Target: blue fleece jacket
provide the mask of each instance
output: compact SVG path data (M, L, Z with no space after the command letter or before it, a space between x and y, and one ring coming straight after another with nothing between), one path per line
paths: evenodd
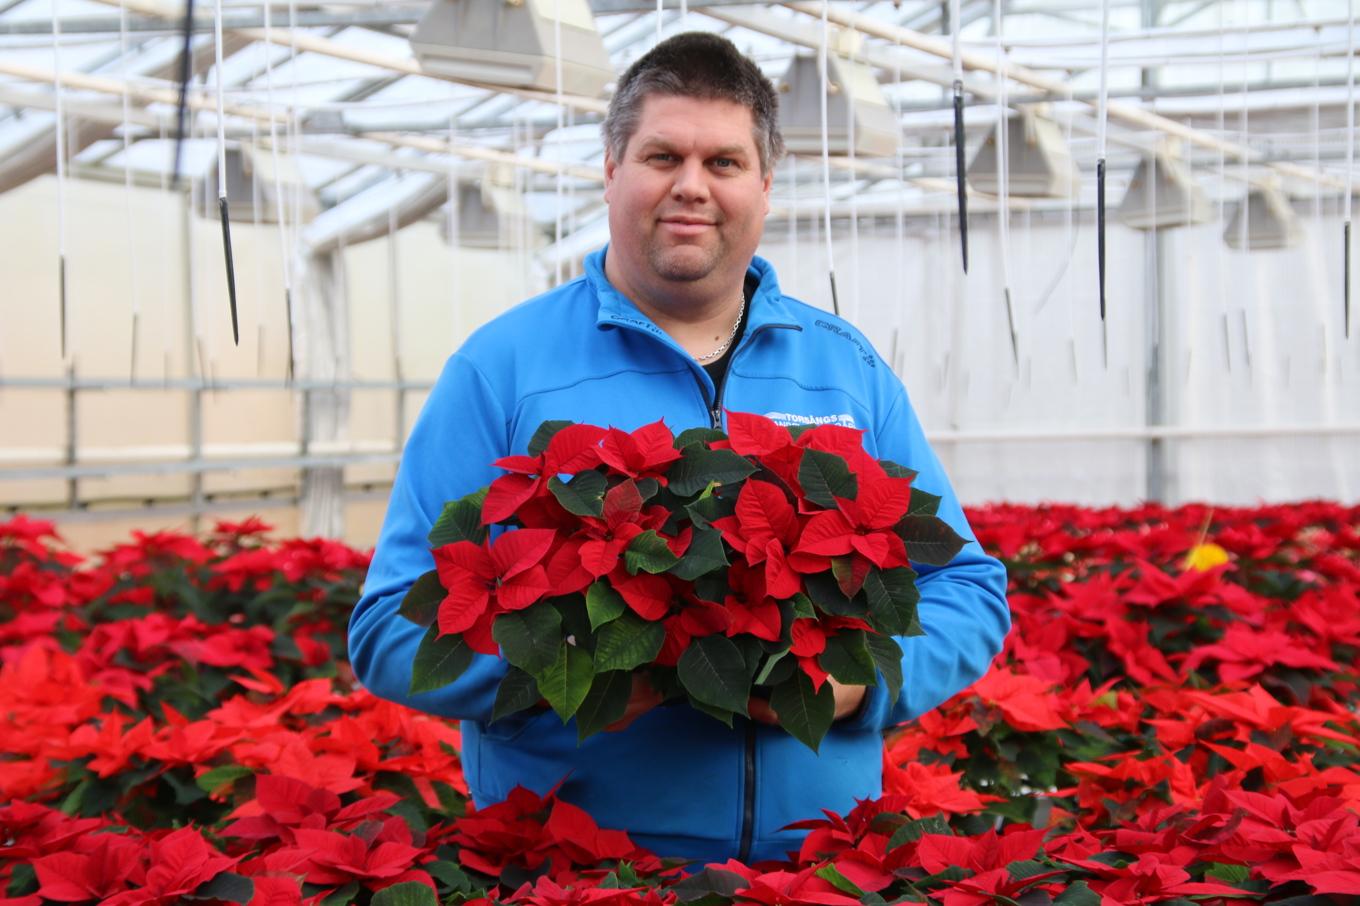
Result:
M445 689L409 695L411 664L424 630L399 615L400 600L415 578L434 567L426 536L444 504L488 484L501 473L490 465L497 457L525 452L532 433L545 419L564 419L632 430L663 417L673 431L712 424L724 410L760 413L784 424L834 423L863 429L867 451L919 471L913 486L943 497L939 515L965 537L972 537L962 511L896 376L859 331L838 318L781 294L772 266L756 257L749 271L760 283L750 302L747 330L733 353L720 400L706 371L605 279L604 249L587 258L584 276L513 309L476 331L447 362L408 439L365 588L350 622L350 656L357 676L375 695L462 721L464 771L478 806L502 800L517 783L543 793L563 780L559 795L587 809L602 826L627 830L639 844L663 855L705 860L781 858L803 835L781 829L790 822L848 808L881 792L881 732L938 705L984 673L1010 626L1004 568L972 542L945 568L918 565L922 637L902 638L904 687L894 707L881 687L870 690L859 713L832 726L817 755L782 730L738 718L732 729L680 703L649 711L624 731L596 734L578 745L574 724L563 725L552 711L531 711L490 722L495 690L507 664L499 658L478 655L466 674Z

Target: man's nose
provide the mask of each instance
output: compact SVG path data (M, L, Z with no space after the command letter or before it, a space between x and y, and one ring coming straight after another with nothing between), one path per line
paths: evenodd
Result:
M696 158L686 158L682 164L676 169L672 192L674 199L682 201L706 201L709 193L706 170L703 161Z

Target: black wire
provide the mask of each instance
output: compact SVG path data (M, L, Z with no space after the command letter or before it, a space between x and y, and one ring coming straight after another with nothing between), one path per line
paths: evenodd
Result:
M186 8L183 24L183 41L178 68L179 90L177 108L175 145L172 169L171 188L177 188L179 183L182 148L186 132L188 86L191 75L194 0L186 0Z

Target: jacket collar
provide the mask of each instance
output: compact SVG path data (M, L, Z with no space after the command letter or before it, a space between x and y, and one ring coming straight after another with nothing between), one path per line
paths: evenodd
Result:
M599 300L597 326L601 327L625 324L642 327L653 333L665 335L634 303L613 287L606 276L604 268L608 245L586 256L584 263L585 276ZM750 335L763 326L797 326L797 321L781 293L773 266L768 261L754 256L747 272L756 276L760 282L749 304L746 334Z

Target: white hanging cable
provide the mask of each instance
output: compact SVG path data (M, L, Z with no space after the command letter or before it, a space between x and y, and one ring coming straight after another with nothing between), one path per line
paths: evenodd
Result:
M827 0L823 0L821 11L821 38L818 57L820 85L819 91L823 187L824 193L824 228L827 266L834 314L840 314L836 285L832 236L832 207L828 115L828 74L829 32Z
M264 323L260 315L260 300L265 297L264 269L257 264L251 270L254 284L250 307L255 326L256 358L256 378L265 377L265 357L266 352ZM252 232L252 250L258 250L264 203L264 192L257 168L254 177L250 180ZM253 118L249 122L250 134L250 149L260 148L259 135L259 121Z
M240 338L227 192L226 153L224 111L223 49L222 6L221 0L215 0L214 31L215 55L216 118L218 176L217 183L219 217L221 225L230 311L234 345L239 346Z
M271 0L263 0L263 19L266 49L265 72L267 106L270 112L269 121L269 134L274 183L274 201L280 247L280 257L285 299L285 323L288 346L286 381L290 382L295 378L296 360L293 331L292 276L290 249L289 223L284 206L284 189L279 151L279 139L277 127L277 109L274 98L273 73L273 44L271 38Z
M57 182L57 207L60 353L64 362L71 366L71 359L68 355L68 307L66 261L66 228L65 205L66 174L65 169L65 129L62 76L60 19L57 0L52 0L51 18L55 81L55 143Z
M171 353L170 332L171 328L170 307L171 290L170 285L170 267L160 267L160 331L163 354L163 381L169 382L172 358ZM170 172L170 160L166 160L164 166L159 168L159 185L162 210L162 228L164 236L174 236L173 205L164 202L169 198ZM160 117L158 124L158 148L163 150L167 149L167 133L165 117ZM189 370L186 363L185 373Z
M448 157L448 241L450 249L450 292L452 349L461 345L462 335L461 301L462 297L460 284L463 276L460 269L460 218L461 188L458 177L458 159L452 153ZM457 142L456 113L449 116L448 140L450 148L455 147Z
M863 272L860 256L858 204L858 174L856 164L856 131L854 94L849 84L842 84L840 93L846 99L846 114L847 128L849 203L851 257L854 280L847 317L853 322L859 321ZM851 65L856 63L853 51L850 57Z
M554 27L554 58L555 80L556 121L555 142L559 158L562 150L565 104L564 100L561 19L561 0L555 0ZM564 171L560 166L556 172L555 189L555 226L554 235L555 249L560 249L563 238ZM556 254L555 261L554 286L560 286L564 281L564 263L562 255Z
M1101 0L1101 25L1098 108L1097 117L1097 241L1100 317L1103 331L1106 314L1106 167L1107 157L1109 12L1110 0Z
M574 181L567 183L567 227L566 232L569 237L575 235L578 227L576 186ZM578 256L573 254L568 263L568 280L576 278ZM574 134L575 126L575 108L567 108L567 129L570 134Z
M1001 274L1009 338L1013 361L1017 374L1019 370L1018 341L1011 290L1009 262L1010 252L1009 225L1009 148L1008 71L1008 55L1002 40L1002 27L1001 0L994 0L993 19L998 70L997 75L998 84L997 105L998 214Z
M1343 336L1348 340L1350 335L1351 305L1350 306L1352 198L1354 191L1355 107L1354 57L1355 53L1354 14L1354 0L1348 0L1347 35L1347 119L1346 142L1346 187L1344 199L1344 233L1343 310Z
M799 250L798 225L798 187L796 167L797 159L795 155L790 154L787 159L787 171L789 182L788 207L789 211L789 279L787 286L797 293L799 284L798 278Z
M894 345L900 348L904 343L906 307L906 268L908 257L905 246L905 219L906 197L905 163L903 151L904 141L902 119L903 115L902 108L901 40L900 33L894 33L894 63L893 68L895 136L895 167L898 183L895 216L895 244L897 264L897 293L894 306L895 320ZM906 370L904 354L895 350L891 365L895 370L899 369L899 356L903 356L899 376ZM936 235L943 236L943 216L936 221L942 224Z
M1241 160L1241 181L1246 188L1242 203L1242 215L1239 219L1241 248L1245 250L1248 246L1250 207L1250 161L1246 155ZM1249 68L1243 64L1240 91L1241 104L1239 112L1239 141L1243 147L1249 147ZM1244 53L1249 50L1250 35L1248 27L1250 8L1250 0L1241 0L1239 7L1242 13L1242 36Z
M122 131L125 214L125 226L131 300L131 325L129 363L129 381L136 381L139 346L141 313L141 304L135 253L133 207L133 185L130 153L131 143L130 116L130 76L128 60L126 0L119 0L119 45L120 73L123 83L121 102L122 106Z
M1224 361L1227 372L1231 375L1232 363L1227 282L1226 251L1223 243L1217 243L1216 248L1217 280ZM1226 85L1225 62L1226 58L1225 35L1225 3L1220 3L1217 8L1218 18L1217 26L1218 50L1218 78L1217 91L1218 97L1216 126L1218 138L1223 139L1226 135ZM1217 222L1224 222L1226 206L1223 189L1226 185L1226 155L1223 143L1219 142L1217 167L1219 183L1217 202Z

